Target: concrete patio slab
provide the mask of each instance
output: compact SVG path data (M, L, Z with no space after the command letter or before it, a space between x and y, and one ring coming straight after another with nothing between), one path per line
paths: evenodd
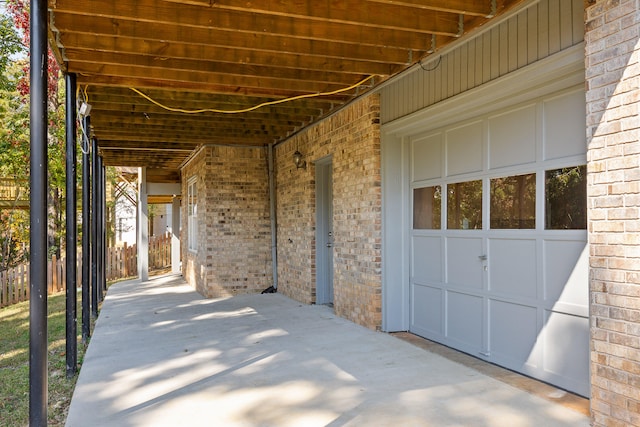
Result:
M583 414L533 395L387 334L372 331L335 316L329 307L303 305L278 294L249 295L223 299L205 299L191 289L180 276L163 276L146 282L132 281L119 283L110 287L84 360L67 419L67 426L362 426L589 426L589 418Z

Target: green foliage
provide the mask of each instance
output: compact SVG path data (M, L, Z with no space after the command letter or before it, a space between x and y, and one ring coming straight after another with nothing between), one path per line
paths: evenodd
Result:
M546 197L546 204L545 211L546 215L545 224L545 228L550 229L587 229L587 211L586 202L587 198L586 189L586 165L579 166L547 171L545 179L546 183L545 193Z
M16 89L17 80L22 71L20 62L15 62L4 74L9 83L7 87L0 90L0 123L2 123L0 130L0 176L24 180L28 179L29 145L29 103Z
M5 90L10 89L11 82L7 80L6 73L9 66L19 53L22 53L27 49L22 43L18 34L14 26L13 20L8 15L2 14L0 17L0 89Z
M7 68L3 74L5 85L0 91L0 177L13 179L22 183L28 182L29 146L29 105L24 102L24 98L16 89L17 82L22 72L22 62L15 62ZM0 214L0 271L14 266L24 261L28 256L25 250L29 241L29 220L28 211L16 209L1 209Z

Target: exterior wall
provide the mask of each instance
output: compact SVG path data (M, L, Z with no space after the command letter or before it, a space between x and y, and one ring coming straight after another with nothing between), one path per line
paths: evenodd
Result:
M315 169L312 162L332 155L333 175L334 284L334 307L337 315L373 329L381 328L381 199L379 107L379 96L371 95L356 102L325 120L291 138L276 148L277 215L278 221L278 262L279 292L304 303L315 303ZM307 163L307 169L296 169L291 158L296 150L302 152Z
M437 52L424 62L424 69L418 67L406 76L383 88L381 92L382 105L381 118L383 123L387 123L398 118L432 105L479 86L582 42L584 33L584 0L541 0L524 2L525 7L513 16L470 36L464 43L457 44L455 48L442 54Z
M588 181L591 307L591 346L592 419L595 426L640 426L640 221L640 141L640 67L640 3L634 0L602 0L587 8L586 38L587 94Z
M203 238L202 233L198 238L199 245L198 250L194 252L189 250L187 238L188 234L187 196L187 183L192 177L197 176L196 181L197 191L204 193L205 174L200 173L205 170L206 158L206 149L201 149L182 170L182 187L181 194L185 195L183 202L181 220L181 239L183 243L181 246L182 254L182 273L187 282L201 294L205 294L205 277L202 273L206 262L206 252L203 242ZM198 197L198 213L206 211L206 198ZM200 221L200 234L205 228L203 221Z
M206 297L220 297L261 291L272 284L271 249L271 236L269 210L268 178L266 152L264 148L206 146L182 170L183 194L187 195L187 181L197 175L198 209L198 252L189 251L186 242L183 246L183 273L188 282ZM187 236L187 215L183 214L182 219L183 238ZM184 210L187 203L185 197Z

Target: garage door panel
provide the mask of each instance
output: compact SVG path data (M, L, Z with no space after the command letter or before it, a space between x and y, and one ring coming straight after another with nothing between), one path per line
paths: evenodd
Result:
M412 325L414 329L418 329L427 334L431 337L436 336L442 337L444 335L443 314L443 300L444 290L437 288L415 284L412 287Z
M584 132L584 112L586 108L584 92L580 91L576 91L547 100L543 103L544 149L544 155L545 159L553 159L584 154L586 147L586 140Z
M489 315L490 319L489 326L489 349L492 357L498 362L512 369L521 370L528 368L535 368L537 364L537 358L534 353L535 343L539 333L537 309L533 307L496 300L489 300Z
M483 125L481 121L478 121L449 130L445 133L446 137L446 154L447 176L456 175L466 173L481 171L483 167Z
M536 106L534 104L502 114L493 116L489 118L489 159L490 168L496 168L535 162L536 158Z
M504 295L527 298L537 298L537 261L536 240L489 239L488 245L489 249L488 263L489 261L490 290Z
M543 357L543 369L545 373L549 374L552 381L558 385L588 396L589 392L588 382L589 378L589 322L588 318L550 311L545 311L545 323L543 331L544 342Z
M569 241L547 240L543 242L544 264L544 282L545 300L553 304L557 303L574 305L580 307L588 308L589 299L588 290L585 286L588 281L588 250L586 241Z
M483 243L482 238L461 238L448 237L446 246L447 268L446 282L451 285L464 288L481 290L483 287L483 266L479 257L483 255Z
M428 283L443 283L442 264L442 237L414 236L413 241L412 265L413 269L412 274L414 281L425 284Z
M481 297L455 292L447 292L446 316L447 320L446 329L446 334L448 339L453 341L466 351L476 353L482 351L483 329L483 298Z
M412 148L412 182L442 177L442 133L436 134L427 136L416 139L411 142Z

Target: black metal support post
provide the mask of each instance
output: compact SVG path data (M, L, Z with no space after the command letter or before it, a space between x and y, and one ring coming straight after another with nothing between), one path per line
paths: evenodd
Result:
M48 188L47 117L48 70L47 57L47 2L43 0L31 0L30 35L30 215L30 323L29 378L29 423L31 427L47 426L48 377L47 364L47 239L47 192Z
M83 120L82 163L82 338L84 343L88 342L91 331L90 330L90 267L91 263L90 256L90 191L91 183L90 160L90 117L86 116Z
M76 166L77 162L76 137L76 74L66 74L66 122L65 126L66 134L66 372L68 378L73 377L77 370L77 285L76 281L77 273L77 223Z
M91 167L92 171L91 194L91 255L91 314L96 319L98 315L98 267L97 263L98 257L98 226L98 193L99 177L97 165L98 163L97 148L97 138L91 137Z
M96 241L97 245L96 250L97 257L95 262L97 270L97 278L96 285L99 302L103 300L103 273L104 269L103 258L103 250L102 250L104 242L103 235L103 201L104 193L103 188L102 157L97 155L96 168L95 170L96 174L97 189L96 196Z
M106 170L101 157L102 173L103 192L102 205L102 209L103 218L102 220L103 228L102 263L103 267L102 272L102 280L103 292L107 292L107 277L106 273L107 265L107 248L108 244L107 237L107 222L108 215L106 198L107 200L106 188L107 190L106 175Z

